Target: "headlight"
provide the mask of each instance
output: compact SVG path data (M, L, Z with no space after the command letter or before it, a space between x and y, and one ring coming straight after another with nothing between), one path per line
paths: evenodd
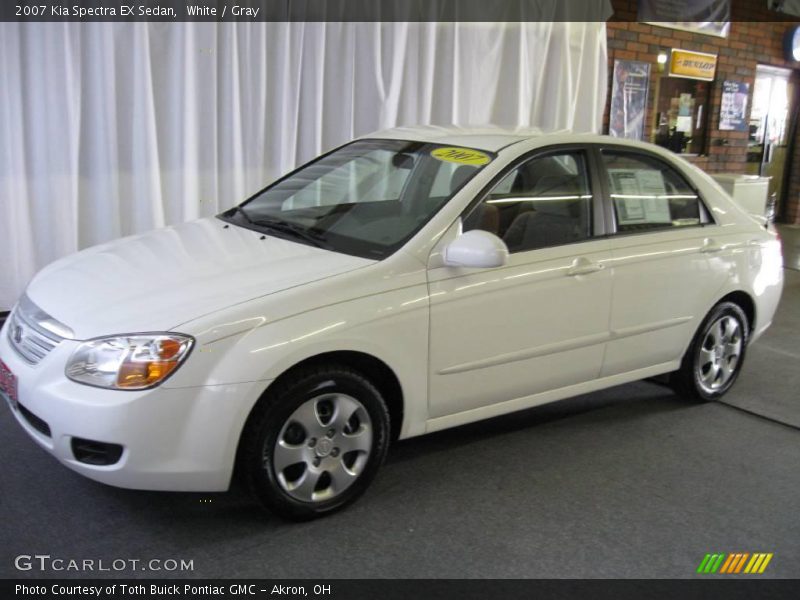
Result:
M66 368L66 375L74 381L95 386L113 389L135 390L147 388L157 385L172 373L188 355L194 341L191 337L185 335L169 334L131 335L100 338L82 343L72 354Z

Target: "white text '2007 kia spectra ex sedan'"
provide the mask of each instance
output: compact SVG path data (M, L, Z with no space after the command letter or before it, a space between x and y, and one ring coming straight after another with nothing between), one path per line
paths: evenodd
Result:
M376 474L392 439L409 437L664 373L679 393L700 400L715 400L734 384L749 345L770 325L782 288L781 244L771 226L739 209L710 177L667 151L647 144L593 135L426 127L394 129L353 141L308 163L221 215L118 240L59 260L38 273L11 313L0 336L0 387L19 423L33 439L71 469L112 486L159 490L216 491L228 489L235 465L257 497L275 513L298 520L331 512L358 498Z

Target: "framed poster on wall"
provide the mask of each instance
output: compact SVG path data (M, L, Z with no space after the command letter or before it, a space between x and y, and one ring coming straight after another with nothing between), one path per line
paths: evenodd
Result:
M749 124L746 118L747 108L749 93L749 84L744 82L730 81L723 81L720 111L719 126L719 130L738 131L748 131Z
M609 119L609 135L616 137L631 139L643 139L645 117L650 76L650 63L625 60L615 60L614 66L611 101Z

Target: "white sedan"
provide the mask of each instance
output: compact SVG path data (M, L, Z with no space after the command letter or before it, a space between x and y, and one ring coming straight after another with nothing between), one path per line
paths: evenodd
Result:
M783 287L780 242L772 228L738 208L710 177L660 147L602 136L426 127L394 129L353 141L308 163L221 215L118 240L57 261L38 273L15 307L0 336L0 387L22 429L66 466L97 481L128 488L186 491L227 490L235 465L260 501L283 517L303 519L330 513L356 499L374 478L392 439L406 438L665 373L682 396L713 401L729 390L741 369L746 350L770 325Z

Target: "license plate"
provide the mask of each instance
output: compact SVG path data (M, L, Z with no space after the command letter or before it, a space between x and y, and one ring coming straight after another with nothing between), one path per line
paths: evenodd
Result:
M3 392L9 399L13 408L16 409L18 404L17 379L16 377L2 360L0 360L0 392Z

